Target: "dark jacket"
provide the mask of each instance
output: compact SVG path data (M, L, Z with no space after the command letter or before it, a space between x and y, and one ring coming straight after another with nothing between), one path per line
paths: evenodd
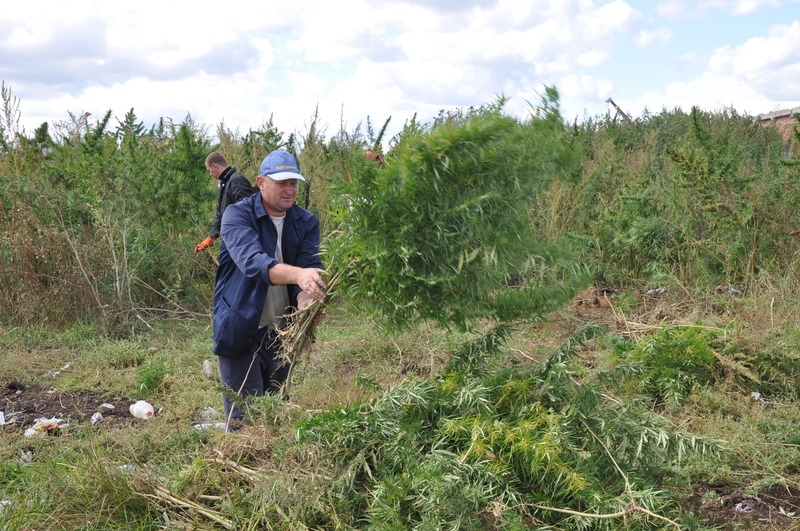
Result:
M225 212L222 221L222 242L217 270L213 307L213 352L221 357L235 358L250 355L255 351L258 326L270 284L269 269L279 262L274 258L277 244L277 232L271 219L263 207L259 193L230 206ZM283 263L304 268L323 268L319 253L320 230L318 218L310 212L295 204L286 212L282 236L282 247ZM297 307L298 285L288 285L291 306Z
M216 211L209 236L213 239L219 238L221 225L222 216L227 207L249 196L258 191L257 187L252 186L249 180L241 174L237 172L235 168L229 166L220 176L218 186L218 193Z

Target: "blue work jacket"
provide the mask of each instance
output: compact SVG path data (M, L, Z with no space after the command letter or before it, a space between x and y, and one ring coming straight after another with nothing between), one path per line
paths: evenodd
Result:
M223 214L221 228L222 242L216 276L213 307L213 352L220 357L235 358L251 355L256 349L257 331L267 292L270 286L269 269L279 263L276 259L277 233L274 224L263 206L260 194L256 194L228 207ZM304 268L323 268L319 253L320 230L318 217L295 204L285 214L281 244L283 263ZM297 307L298 285L288 285L291 306Z

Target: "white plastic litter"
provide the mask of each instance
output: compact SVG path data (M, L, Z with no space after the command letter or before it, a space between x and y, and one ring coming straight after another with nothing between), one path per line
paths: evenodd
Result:
M71 363L68 363L61 368L62 369L56 370L52 370L48 371L42 375L43 378L50 379L54 379L58 377L61 373L61 372L66 370L70 368Z
M214 379L215 375L215 369L210 359L206 359L203 363L203 371L205 376L210 379Z
M741 291L733 287L725 285L716 285L715 290L719 293L726 293L731 295L735 295L737 296L742 294Z
M103 419L103 415L99 412L97 412L92 415L90 423L91 422L92 426L98 422Z
M140 400L130 406L130 412L134 417L143 419L147 419L151 418L154 414L154 409L152 405L146 401Z
M215 422L213 423L203 423L194 425L194 428L198 430L213 429L226 429L226 422Z
M58 435L62 427L65 427L69 424L64 424L64 420L59 418L54 417L49 419L41 418L35 419L33 427L27 429L24 433L25 436L32 436L40 434Z
M222 420L223 416L221 413L212 407L206 407L198 412L195 417L195 422L200 423L209 423L217 421Z
M0 426L15 424L17 421L17 416L21 412L13 412L5 413L4 411L0 411Z
M136 471L136 467L131 464L124 464L108 468L107 469L110 475L115 476L119 476L125 474L131 474Z

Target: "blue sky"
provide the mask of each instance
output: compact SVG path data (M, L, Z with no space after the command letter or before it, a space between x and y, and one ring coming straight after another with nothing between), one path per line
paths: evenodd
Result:
M615 112L606 101L610 97L631 116L695 106L711 111L727 108L751 115L800 106L800 0L333 0L269 0L265 2L153 1L30 0L5 6L0 25L0 79L19 103L19 113L9 128L29 134L45 121L57 132L69 129L71 120L88 112L94 121L110 110L119 121L131 108L147 127L164 118L179 122L190 116L214 134L220 125L232 130L256 129L271 118L281 131L305 133L315 113L327 136L335 133L342 123L349 132L369 118L376 129L391 116L390 135L415 115L424 122L444 110L490 103L501 93L509 99L505 111L522 117L548 85L558 88L563 117L580 120Z

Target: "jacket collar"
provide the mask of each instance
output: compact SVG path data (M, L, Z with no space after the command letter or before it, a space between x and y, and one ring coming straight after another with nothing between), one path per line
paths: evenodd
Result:
M236 171L237 170L233 167L229 166L221 173L219 178L220 182L226 182Z
M262 202L260 193L255 193L247 199L253 201L253 207L256 218L259 219L263 217L269 217L269 215L266 211ZM293 219L299 207L296 202L286 211L284 219L287 220Z

